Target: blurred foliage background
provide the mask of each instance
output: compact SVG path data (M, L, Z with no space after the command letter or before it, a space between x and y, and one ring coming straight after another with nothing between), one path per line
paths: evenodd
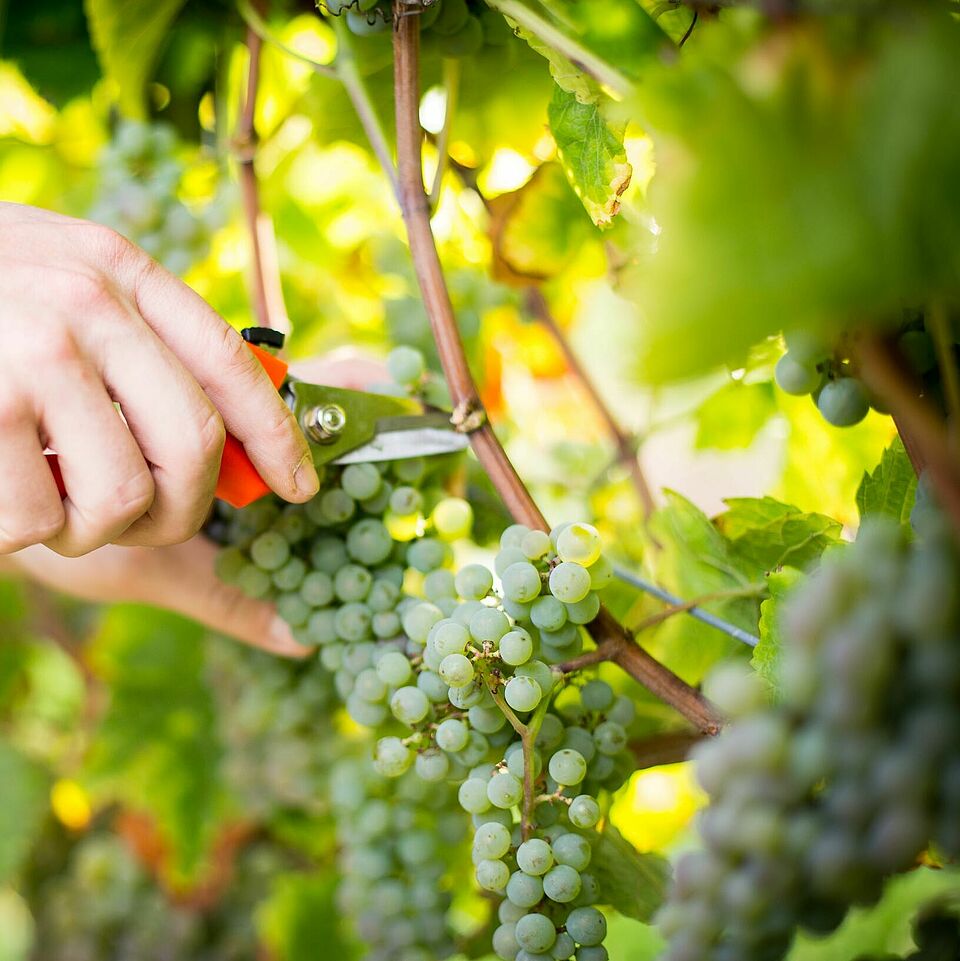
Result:
M876 412L845 432L826 425L809 399L786 396L771 383L782 328L839 329L853 322L885 323L901 304L959 292L960 42L946 3L850 3L822 18L816 4L770 4L771 10L695 4L699 19L679 56L661 53L686 33L694 11L677 3L597 2L598 23L580 24L584 40L639 86L630 96L602 102L562 57L543 55L510 31L475 55L450 61L425 44L422 105L428 185L442 160L433 223L465 342L489 412L518 469L550 520L587 517L609 538L619 559L686 598L745 585L781 565L804 568L858 519L856 490L894 436L892 421ZM125 606L92 608L10 578L0 586L0 961L301 958L363 956L354 933L335 908L335 832L326 788L334 763L368 749L321 684L307 690L296 670L156 610ZM236 9L218 0L125 5L127 23L105 20L107 4L86 4L101 33L94 45L80 0L38 0L4 10L0 72L0 198L86 217L102 195L104 151L122 113L165 121L178 133L178 198L198 216L215 205L221 212L207 248L188 265L184 278L238 328L251 324L249 242L239 207L232 136L245 75L244 24ZM267 42L256 119L262 206L272 219L294 358L350 347L380 357L396 342L417 345L436 362L396 203L340 81ZM685 764L638 771L614 802L612 820L641 851L671 852L690 843L689 821L703 801ZM306 58L330 65L346 42L391 141L390 32L355 38L310 5L276 4L267 19L274 38ZM920 870L896 883L878 909L854 917L826 943L796 945L794 959L824 961L907 947L909 907L956 881L948 873ZM674 618L644 639L651 651L693 683L720 657L750 653L690 618ZM614 439L563 351L567 344L638 451L658 508L649 523ZM478 518L476 554L482 557L507 519L485 477L473 469L468 493ZM617 961L653 959L660 945L654 929L617 916L607 947ZM613 674L607 679L639 700L638 737L675 726L666 709ZM457 889L455 909L466 953L485 918L480 897ZM752 633L758 631L758 600L739 598L711 606ZM624 587L609 602L629 626L656 606ZM552 312L552 328L532 309L531 290L539 291ZM103 37L113 28L129 31L118 53Z

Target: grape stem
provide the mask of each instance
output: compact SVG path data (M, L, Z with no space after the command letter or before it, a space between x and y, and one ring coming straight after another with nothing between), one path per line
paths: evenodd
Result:
M430 209L435 210L438 204L444 175L448 166L450 133L457 106L461 73L460 60L446 57L443 61L443 85L446 93L445 108L443 124L436 141L437 165L429 195Z
M857 340L854 347L860 375L870 390L883 400L891 412L906 449L917 473L925 470L930 478L938 501L952 523L955 533L960 537L960 468L955 451L951 450L950 439L944 422L930 404L919 396L919 389L906 372L901 358L894 345L875 333L865 333Z
M252 305L258 326L289 332L290 326L284 303L276 250L276 243L272 220L261 208L259 186L255 165L257 138L255 123L256 104L259 89L262 39L254 29L248 26L246 41L248 53L248 65L245 89L241 94L241 103L232 146L238 165L238 176L244 213L250 242L251 260Z
M487 0L489 5L571 61L574 67L586 73L612 93L621 98L629 97L634 91L634 85L626 76L548 21L544 19L518 0Z
M393 46L397 152L400 205L415 270L455 411L482 412L479 394L468 365L430 223L430 210L422 175L422 131L419 120L419 24L416 17L405 15L402 0L394 0ZM717 733L721 724L720 716L700 693L641 649L607 610L602 609L590 627L597 636L614 644L613 661L706 734ZM514 520L531 528L550 530L542 514L514 468L487 419L483 418L470 435L474 451Z

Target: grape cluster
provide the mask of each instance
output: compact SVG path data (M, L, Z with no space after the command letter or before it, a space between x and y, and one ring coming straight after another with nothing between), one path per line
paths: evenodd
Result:
M229 642L209 645L210 687L218 702L221 740L224 747L223 773L226 783L241 801L245 810L258 817L266 817L284 807L314 813L320 812L328 779L329 758L317 749L317 726L332 715L337 700L330 675Z
M485 47L501 47L507 43L512 34L502 15L491 9L481 0L405 0L409 15L419 15L424 45L443 57L456 58L477 54ZM345 15L349 30L359 36L366 36L388 30L393 17L391 0L318 0L319 6L334 16Z
M887 412L860 380L844 341L834 344L809 332L795 332L785 335L787 352L781 356L775 368L776 383L788 394L800 396L811 395L824 419L835 427L851 426L862 421L872 407L882 414ZM896 334L896 348L920 386L921 395L929 399L939 408L944 409L943 390L934 342L923 313L910 311L905 314ZM960 344L960 325L953 324L953 347L955 360L959 357L956 346Z
M369 945L368 961L432 961L456 953L447 918L451 900L449 888L450 853L463 838L463 817L455 805L455 794L449 786L433 786L412 775L395 780L379 776L364 759L350 758L337 763L331 774L331 799L336 820L340 868L344 878L338 891L338 906L355 921L358 935Z
M332 776L345 829L344 902L378 958L414 958L439 946L409 939L415 930L446 938L441 917L446 905L399 899L419 857L427 864L462 829L463 810L472 816L477 836L477 880L481 887L505 898L496 950L509 961L528 961L549 949L555 959L601 960L605 920L593 906L600 896L598 884L588 870L603 790L617 791L633 770L626 733L635 716L633 703L599 679L564 687L564 674L554 666L582 652L584 627L598 615L598 593L613 577L597 531L587 523L562 524L549 534L516 524L503 532L493 571L475 562L454 571L452 543L469 534L473 514L468 503L443 492L458 460L441 458L330 469L318 496L302 507L267 501L222 516L228 544L217 559L220 575L255 597L272 598L300 641L319 648L315 664L333 676L334 687L354 723L377 731L372 770ZM401 347L388 358L392 391L422 396L429 383L420 354ZM440 834L413 827L413 802L430 804ZM386 797L400 791L402 824L393 823ZM542 872L526 854L541 847L546 852ZM522 731L535 746L524 754ZM481 841L491 830L499 836L497 843Z
M173 128L166 124L124 120L117 125L112 140L100 153L100 192L89 215L90 219L110 227L137 244L174 274L182 274L208 254L212 235L222 224L223 206L216 200L197 213L180 200L176 195L186 167L180 157L181 145Z
M705 850L684 856L678 863L672 897L660 914L661 929L670 940L666 961L773 961L785 955L797 926L823 934L839 925L851 905L870 905L880 896L886 877L909 869L931 841L949 858L960 854L960 595L960 562L947 540L937 537L907 545L898 527L877 521L865 524L855 544L825 556L821 569L794 595L786 610L781 702L767 706L754 678L727 669L714 678L708 693L735 720L726 733L697 751L697 774L712 799L699 824Z

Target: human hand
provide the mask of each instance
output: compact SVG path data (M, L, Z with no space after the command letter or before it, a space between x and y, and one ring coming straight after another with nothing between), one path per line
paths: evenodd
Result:
M316 492L319 482L304 438L271 381L236 332L193 291L133 245L105 227L16 204L0 203L0 317L5 341L0 360L0 555L41 543L62 556L76 557L109 543L138 546L167 545L185 541L198 531L212 502L226 430L243 443L252 462L269 486L289 502L304 502ZM45 445L57 452L68 498L62 501L43 453Z
M40 544L20 551L6 560L6 564L50 589L68 593L84 600L101 603L134 602L165 608L187 616L213 629L271 653L289 657L305 657L312 650L295 642L287 624L277 614L273 603L249 598L216 577L214 563L217 547L200 534L184 543L158 548L106 545L80 558L61 557ZM359 389L387 378L383 364L345 350L321 358L292 365L292 370L301 378L334 386Z

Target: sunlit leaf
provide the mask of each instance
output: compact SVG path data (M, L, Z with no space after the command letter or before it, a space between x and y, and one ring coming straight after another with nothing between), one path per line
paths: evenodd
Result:
M608 123L599 104L592 102L581 102L576 96L557 86L548 110L550 125L564 170L594 223L598 226L607 226L619 209L619 197L629 185L632 172L623 144L624 125Z

